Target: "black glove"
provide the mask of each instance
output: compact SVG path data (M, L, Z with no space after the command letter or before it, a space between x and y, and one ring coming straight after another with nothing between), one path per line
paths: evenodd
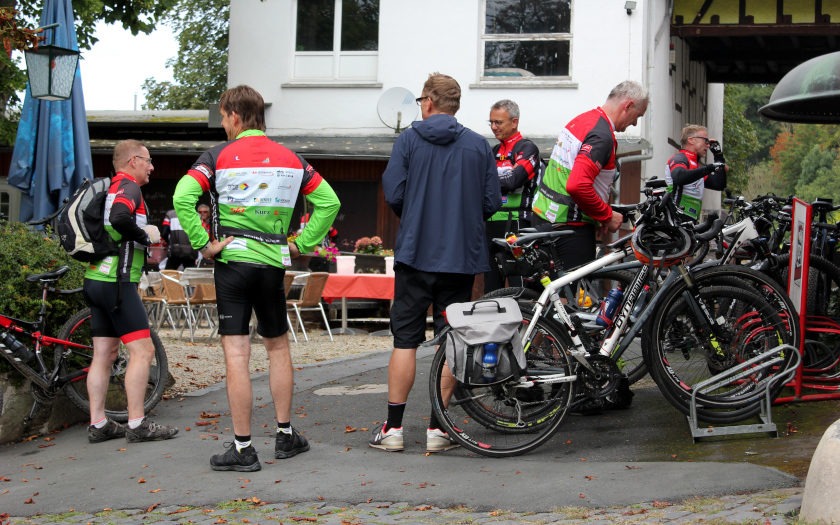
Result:
M724 155L723 155L721 146L719 142L715 140L711 140L709 144L709 150L712 152L715 162L725 163Z
M721 170L725 170L725 163L721 162L713 162L704 166L706 174L710 175L715 172Z

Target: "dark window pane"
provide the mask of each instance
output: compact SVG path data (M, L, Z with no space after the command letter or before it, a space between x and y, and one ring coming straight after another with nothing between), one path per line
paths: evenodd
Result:
M342 9L342 22L341 51L378 51L379 4L379 0L343 0Z
M570 22L571 0L486 0L485 34L520 34L543 33L570 33Z
M297 20L296 51L333 51L333 33L335 13L335 0L298 0Z
M569 41L507 41L505 42L485 42L485 76L515 77L520 76L531 76L527 73L540 77L545 76L569 76L569 55L570 45Z

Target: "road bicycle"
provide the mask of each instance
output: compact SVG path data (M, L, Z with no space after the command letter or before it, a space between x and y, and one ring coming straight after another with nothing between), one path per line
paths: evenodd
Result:
M70 270L69 266L62 266L54 271L26 276L26 282L41 284L40 308L35 321L27 321L0 314L0 353L12 367L30 381L34 403L23 424L28 424L36 414L40 406L50 404L62 390L73 404L89 414L89 404L86 385L87 374L93 354L91 327L91 312L89 308L82 309L70 317L59 330L57 336L51 336L45 331L49 294L69 294L81 292L81 288L64 290L56 288L56 282ZM112 368L105 406L107 417L125 423L128 419L125 377L130 354L121 343L118 356ZM154 353L144 397L144 409L147 413L161 400L169 375L167 358L163 344L157 334L153 330L151 336L154 346Z
M738 276L751 271L736 266L727 274L719 267L709 270L714 276L699 280L682 262L694 250L689 229L674 221L676 209L660 182L646 188L647 199L635 233L611 244L611 252L548 283L536 301L529 297L520 303L524 319L521 334L526 352L527 370L523 375L484 385L456 384L446 368L445 342L434 357L430 374L430 393L434 410L445 431L469 451L489 456L511 456L531 451L551 438L574 402L584 398L604 398L614 393L624 375L621 369L622 354L641 330L643 357L663 395L679 410L688 415L693 397L700 418L710 422L735 422L757 414L769 384L776 396L782 385L773 377L789 370L793 361L789 346L795 340L796 328L748 282L740 282ZM604 337L591 338L578 313L566 306L558 291L634 254L644 262L625 291L614 321ZM663 285L655 291L634 324L630 319L644 286L651 281L651 271L668 266L672 268ZM695 392L692 386L745 362L749 368L711 391ZM766 357L769 364L750 365L756 357ZM429 344L442 342L443 333Z

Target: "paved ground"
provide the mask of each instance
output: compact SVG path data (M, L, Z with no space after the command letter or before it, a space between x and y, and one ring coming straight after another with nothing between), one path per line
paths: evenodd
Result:
M312 451L289 460L273 460L272 415L266 377L256 377L254 441L263 463L262 471L248 474L211 472L207 460L232 438L222 385L186 397L162 402L152 415L157 421L180 426L180 436L169 441L128 445L120 441L88 445L85 426L79 425L48 437L0 448L0 523L235 523L296 522L351 524L384 523L701 523L792 523L800 504L802 479L822 431L835 420L837 404L819 410L816 403L778 407L773 415L782 432L779 438L757 435L693 443L686 422L650 385L637 388L633 407L596 416L570 416L553 440L527 456L499 460L474 456L460 449L433 456L423 453L424 430L429 412L426 371L431 358L422 357L405 421L407 447L404 453L387 453L366 447L369 431L384 418L387 353L305 367L297 372L293 423L310 439Z

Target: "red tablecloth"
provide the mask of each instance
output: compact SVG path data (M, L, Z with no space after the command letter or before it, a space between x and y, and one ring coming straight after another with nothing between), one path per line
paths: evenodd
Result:
M394 276L379 274L330 274L321 296L328 301L341 298L356 298L392 300L394 296Z

